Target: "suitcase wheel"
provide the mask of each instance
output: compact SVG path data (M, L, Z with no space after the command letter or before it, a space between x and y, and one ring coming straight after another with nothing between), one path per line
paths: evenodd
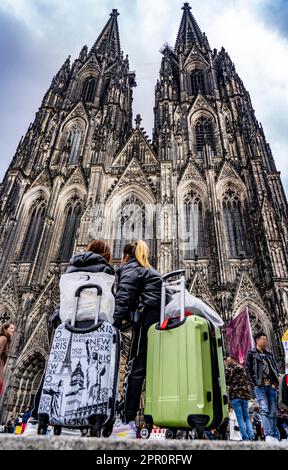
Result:
M177 434L177 430L171 429L167 429L167 430L165 434L165 438L168 439L175 439Z
M150 431L146 428L142 428L140 432L140 437L143 439L148 439L150 436Z
M48 426L47 424L43 424L39 423L37 431L38 436L39 435L46 435L47 433Z
M197 429L196 427L196 432L195 439L199 439L200 440L204 439L204 429L199 427Z
M90 430L90 437L100 437L101 435L101 429L98 424L94 425L93 425Z
M60 426L54 426L54 435L61 435L62 431L62 427Z
M112 433L113 429L113 425L111 426L109 426L102 429L101 433L101 437L108 438Z

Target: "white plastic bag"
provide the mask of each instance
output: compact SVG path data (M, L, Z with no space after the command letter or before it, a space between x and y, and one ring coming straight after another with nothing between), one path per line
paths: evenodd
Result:
M212 322L217 327L223 326L224 323L220 316L209 306L205 302L198 298L192 295L185 289L185 314L190 312L195 315L203 316ZM180 316L181 297L181 293L177 292L172 296L172 300L166 305L165 310L165 318L170 318Z
M60 279L60 318L62 322L71 321L73 314L73 308L75 301L75 293L78 287L82 286L82 285L94 283L102 287L102 293L100 307L99 319L113 323L113 315L115 308L115 299L112 293L112 287L115 280L115 276L104 273L76 272L74 273L63 274ZM96 305L97 293L96 289L91 288L81 291L76 318L77 321L91 320L95 320L96 310Z

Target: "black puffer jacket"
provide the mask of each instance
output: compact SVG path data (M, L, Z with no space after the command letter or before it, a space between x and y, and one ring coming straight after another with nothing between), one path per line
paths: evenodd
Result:
M92 273L103 272L111 275L115 275L115 270L102 256L90 251L86 252L77 254L70 259L70 264L67 269L65 274L82 271L80 272L88 272ZM60 323L60 306L57 306L53 312L51 316L51 321L55 329Z
M104 272L108 274L114 275L115 273L114 268L100 255L90 251L85 252L77 254L70 259L70 264L67 269L66 273L71 273L80 271L96 273L99 272Z
M118 270L119 281L118 288L116 293L114 318L116 321L123 320L129 320L131 314L142 307L144 307L142 315L144 323L147 323L159 321L161 298L161 289L162 283L161 274L153 268L149 269L142 267L138 262L134 256L122 267ZM166 304L170 299L170 295L168 293L166 300Z

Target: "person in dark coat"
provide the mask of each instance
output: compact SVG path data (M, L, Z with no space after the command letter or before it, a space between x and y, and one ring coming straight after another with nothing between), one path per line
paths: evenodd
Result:
M93 240L87 247L86 251L83 253L79 253L72 257L70 261L69 265L66 271L66 274L82 271L81 272L97 273L102 272L111 275L115 275L115 270L110 264L112 259L111 250L109 246L105 241L99 240ZM51 318L52 325L56 329L61 322L60 317L60 305L54 311Z
M84 253L79 253L72 257L65 274L82 271L93 273L103 272L111 275L115 275L115 270L110 264L112 260L111 250L109 245L105 241L99 240L93 240L88 245ZM38 408L42 391L44 379L44 374L34 400L34 408L32 412L32 417L36 419L38 418ZM60 305L53 311L50 320L55 330L61 322L60 317ZM81 327L88 327L93 324L93 320L81 322ZM76 326L80 326L78 323L76 320Z
M260 410L261 420L264 428L265 440L270 441L279 440L279 432L277 428L277 392L279 385L279 373L277 365L272 353L267 350L267 338L265 333L259 331L255 336L256 347L248 352L245 365L247 374L251 385L254 389Z
M148 330L151 325L160 321L161 292L162 282L161 274L154 269L150 264L148 260L149 250L147 244L141 240L132 243L128 243L124 248L122 259L122 267L118 270L119 282L115 300L114 326L121 328L124 321L129 322L132 317L137 319L133 326L131 346L128 360L125 369L125 376L122 393L122 398L120 406L122 405L122 422L120 421L114 426L113 437L136 438L136 434L135 419L138 411L143 383L146 373L147 339ZM168 293L166 301L170 301L170 296Z

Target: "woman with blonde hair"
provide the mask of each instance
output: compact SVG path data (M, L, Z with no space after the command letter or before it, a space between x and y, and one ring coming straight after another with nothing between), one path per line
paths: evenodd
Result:
M149 249L146 243L142 239L125 245L122 258L122 267L118 270L119 282L115 300L114 326L120 328L123 321L130 321L132 316L136 313L138 314L137 322L133 324L133 331L130 351L125 370L125 376L121 400L122 410L122 420L115 424L113 432L113 437L130 438L136 438L136 433L135 420L139 407L143 382L146 374L147 338L148 329L151 325L160 321L161 288L162 284L161 274L152 267L149 262ZM167 296L166 303L171 299Z

